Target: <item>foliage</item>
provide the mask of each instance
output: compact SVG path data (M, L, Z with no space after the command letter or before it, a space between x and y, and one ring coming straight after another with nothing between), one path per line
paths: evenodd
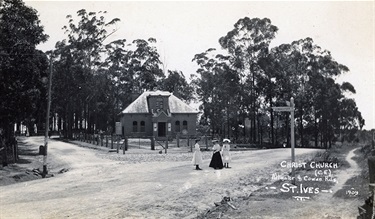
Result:
M198 65L197 73L192 75L190 84L181 71L165 69L167 77L164 73L157 48L157 40L153 38L133 40L129 43L126 39L117 39L111 42L106 43L116 31L119 18L107 20L107 11L88 12L84 9L79 10L75 16L68 15L65 30L66 38L56 43L55 50L46 53L36 50L36 45L47 40L35 10L27 7L19 0L4 0L0 6L0 105L1 127L9 126L15 123L23 122L32 126L36 123L41 123L43 117L45 100L46 86L41 79L48 75L48 55L53 62L52 117L57 120L58 130L64 130L64 136L70 137L74 131L96 132L113 130L117 116L132 100L132 94L157 88L171 92L188 103L196 99L201 103L200 109L203 113L200 118L199 125L206 134L235 139L240 139L244 142L260 143L267 142L277 145L285 141L289 143L289 114L272 112L273 106L286 106L293 96L295 105L297 145L302 146L329 147L337 140L354 140L359 139L356 132L364 126L365 122L354 100L346 97L346 93L356 93L355 87L348 82L340 84L335 81L336 77L349 71L348 67L335 61L330 52L321 48L309 37L269 48L279 29L267 18L240 18L226 35L218 39L221 50L211 48L194 56L192 60Z
M167 91L174 93L174 95L188 103L193 100L193 88L187 81L184 75L181 71L174 71L168 70L168 75L163 81L161 87L162 90Z
M20 0L5 0L0 3L0 105L0 128L4 130L9 135L13 135L13 124L17 123L26 122L26 120L38 121L38 111L45 106L45 91L46 84L43 83L42 78L47 76L48 63L46 54L36 49L37 44L47 41L48 35L44 34L44 29L41 25L36 10L28 7Z
M156 39L151 38L147 40L139 39L127 44L126 39L119 39L109 43L105 43L109 36L116 32L116 25L120 20L115 18L106 23L106 12L88 12L84 9L77 11L78 23L72 15L67 15L68 25L63 27L68 38L56 43L55 57L54 96L55 103L54 112L59 116L59 129L66 131L65 136L70 137L75 129L89 133L114 130L115 122L118 121L117 115L131 102L130 94L161 87L162 81L165 77L160 67L162 63L159 59L159 55L155 46Z
M236 22L233 30L229 31L227 35L219 39L220 46L224 49L224 54L211 54L217 50L213 48L196 55L193 60L200 66L192 82L204 113L201 118L201 123L210 125L213 132L237 139L239 132L252 143L261 143L266 139L273 144L278 144L279 140L289 142L289 116L284 113L276 113L271 110L273 106L285 106L289 104L290 97L294 97L296 121L298 144L302 146L309 146L311 138L315 147L321 146L329 147L336 141L339 135L343 136L363 127L364 121L354 101L345 96L346 92L355 93L355 88L348 81L341 84L335 83L335 77L349 71L347 67L335 61L330 52L321 48L310 38L293 41L289 44L283 44L270 49L269 45L279 28L272 25L270 20L266 18L262 19L256 18L252 19L245 17ZM233 124L232 132L229 125L225 129L224 124ZM231 79L224 75L236 75ZM244 126L244 120L248 120L249 124ZM225 116L229 113L233 111L233 116ZM227 83L230 89L226 89L225 83ZM228 83L233 80L233 84ZM231 106L230 110L227 106Z

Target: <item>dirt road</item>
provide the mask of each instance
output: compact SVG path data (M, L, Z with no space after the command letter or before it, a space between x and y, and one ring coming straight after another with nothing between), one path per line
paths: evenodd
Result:
M50 141L48 150L49 156L48 165L50 173L55 173L63 169L68 171L62 174L55 174L54 177L14 184L0 187L0 218L135 218L192 218L212 207L214 202L220 201L222 197L228 194L232 197L249 194L261 186L271 183L270 178L273 170L281 161L290 159L290 149L264 150L258 150L242 152L232 152L232 169L215 170L208 167L210 152L205 152L204 157L203 171L195 171L190 161L192 153L177 154L134 154L116 155L103 151L84 148L58 141ZM43 138L39 137L25 138L29 146L36 150L38 146L43 144ZM317 151L309 149L296 149L296 160L303 159ZM239 182L245 184L249 186L239 186Z

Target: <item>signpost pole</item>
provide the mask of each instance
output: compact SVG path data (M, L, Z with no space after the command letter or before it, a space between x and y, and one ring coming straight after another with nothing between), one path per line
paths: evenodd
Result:
M291 136L291 161L294 165L295 161L295 145L294 120L294 101L293 97L291 97L290 102L290 106L286 107L272 107L273 111L280 112L290 112L291 114ZM295 185L295 169L293 164L292 167L292 184Z
M292 165L295 161L295 147L294 124L294 100L292 96L290 100L291 114L291 149ZM295 170L294 166L293 164L292 166L292 177L293 181L292 184L295 185Z

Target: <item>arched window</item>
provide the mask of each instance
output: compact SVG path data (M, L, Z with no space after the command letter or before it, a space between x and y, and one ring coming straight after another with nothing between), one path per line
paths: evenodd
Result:
M145 123L146 122L142 121L140 123L140 132L145 132Z
M187 121L183 121L183 125L182 129L188 130L188 125Z
M138 130L138 125L137 121L133 121L133 132L137 132Z
M175 132L180 132L180 121L176 121L175 124Z

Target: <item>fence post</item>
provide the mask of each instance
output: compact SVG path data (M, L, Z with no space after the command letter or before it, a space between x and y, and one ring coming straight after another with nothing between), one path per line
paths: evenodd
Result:
M179 147L180 143L180 137L178 133L176 136L177 147Z
M190 143L190 136L188 136L188 147L190 147L190 152L193 152L193 148Z
M167 136L165 148L165 154L167 154L168 144L168 136Z
M370 184L375 184L375 150L372 150L371 155L372 156L369 156L368 160L369 174Z
M108 147L108 135L106 135L106 147Z
M116 134L117 146L117 153L119 153L119 140L120 142L119 138L120 139Z
M375 150L373 149L368 159L369 175L369 179L370 183L369 184L369 189L371 193L372 191L372 218L375 218L375 182Z
M155 138L153 135L151 138L151 150L155 150Z
M113 149L113 134L111 134L111 149Z
M124 155L125 153L125 152L128 148L128 139L126 135L124 139L123 153Z
M205 140L206 150L208 150L208 142L207 135L205 135Z

